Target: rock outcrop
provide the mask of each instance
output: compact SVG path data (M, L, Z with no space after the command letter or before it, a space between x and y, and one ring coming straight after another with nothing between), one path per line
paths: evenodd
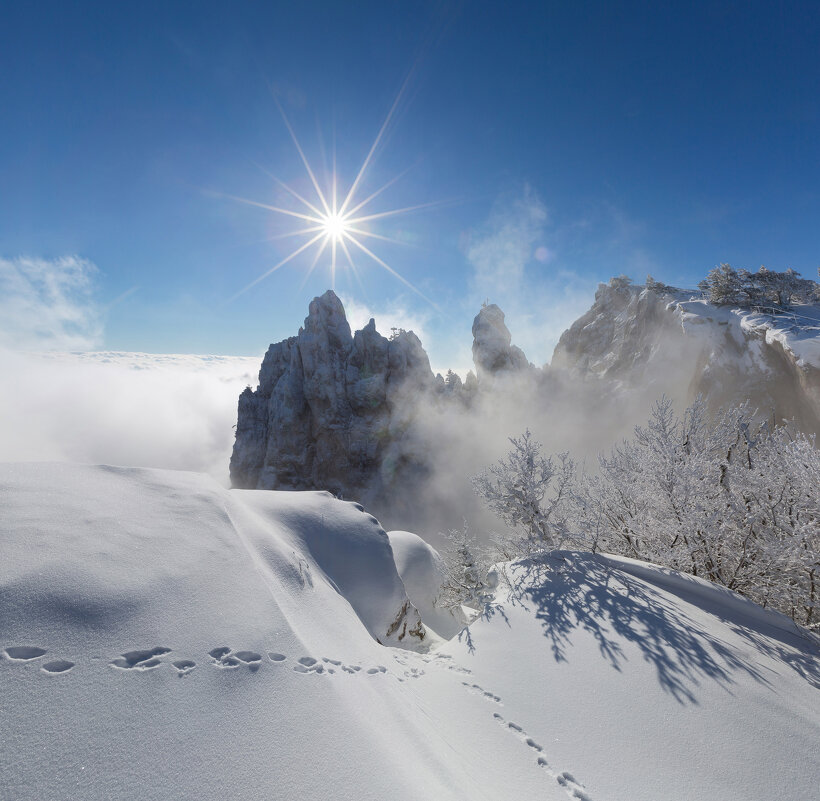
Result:
M815 363L804 354L820 354L817 337L820 325L800 324L801 317L784 314L775 317L731 306L715 306L687 291L666 287L660 290L630 284L621 277L598 286L593 306L560 337L549 370L580 382L603 381L611 391L638 390L656 397L663 393L687 403L701 393L712 407L748 400L764 416L773 416L776 420L794 419L802 429L814 433L820 432L820 359Z
M472 326L473 342L472 351L479 382L494 378L499 374L519 371L529 367L529 362L521 349L511 344L511 335L504 322L505 316L502 310L495 304L483 305Z
M434 381L427 356L414 332L401 331L390 340L377 333L374 320L352 336L341 302L331 290L311 302L308 317L298 335L270 346L263 360L257 390L246 389L240 396L236 439L230 467L234 487L269 489L326 489L344 497L360 497L365 487L378 494L393 483L396 471L410 473L424 469L423 461L413 459L414 447L404 441L416 407L405 400L431 391Z

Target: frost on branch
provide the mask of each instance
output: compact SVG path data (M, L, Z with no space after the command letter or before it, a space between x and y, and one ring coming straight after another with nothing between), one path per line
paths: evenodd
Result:
M528 432L516 441L507 457L475 480L476 490L502 519L525 536L516 546L520 556L536 547L556 547L563 538L590 544L591 548L656 563L717 583L789 616L806 627L817 627L820 622L820 456L813 439L786 425L760 424L747 403L725 408L710 416L701 397L678 418L667 398L657 402L646 427L636 427L634 437L600 456L598 473L575 476L574 466L566 455L546 459Z
M510 438L512 448L507 455L486 471L472 479L474 489L494 513L504 521L520 539L520 551L527 552L539 548L558 548L567 536L566 519L576 466L567 453L545 458L541 453L541 444L534 440L528 428L520 438Z
M477 543L475 537L470 535L466 521L461 531L453 529L446 535L450 542L451 547L445 554L445 579L434 604L440 608L459 611L465 606L481 614L492 598L493 582L487 577L491 567L485 549Z

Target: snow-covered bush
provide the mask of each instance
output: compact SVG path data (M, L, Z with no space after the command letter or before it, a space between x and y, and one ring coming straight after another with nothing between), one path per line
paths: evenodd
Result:
M497 514L515 529L533 533L521 545L537 541L544 547L555 547L563 538L601 550L655 563L710 580L791 616L804 626L818 626L820 618L820 453L812 439L786 425L759 424L747 403L720 411L712 418L700 398L678 418L667 398L656 403L647 426L636 428L634 438L618 445L607 455L600 455L598 473L575 476L574 467L566 455L559 456L561 469L556 470L552 459L541 456L540 446L527 435L516 441L508 457L489 471L494 480L480 476L475 487ZM540 507L554 475L559 479L544 513ZM528 550L519 546L519 556Z
M704 293L710 302L719 305L738 305L742 306L769 305L781 308L788 308L795 303L813 303L819 296L820 285L809 279L802 279L799 273L790 268L783 272L772 271L762 266L755 274L743 269L735 271L729 264L724 263L714 268L698 286Z
M491 600L492 588L487 576L491 566L487 550L477 542L476 538L469 533L466 521L461 531L453 529L446 535L452 547L444 554L445 568L445 578L434 604L442 609L459 610L463 605L481 613Z
M506 457L472 480L475 491L520 539L520 552L528 552L535 549L559 547L567 533L566 520L575 472L575 464L566 452L554 457L544 457L541 452L542 445L533 439L530 431L526 430L520 438L510 438L512 448Z

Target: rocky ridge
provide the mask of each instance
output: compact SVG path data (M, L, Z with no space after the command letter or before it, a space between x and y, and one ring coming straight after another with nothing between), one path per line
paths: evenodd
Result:
M434 376L422 344L413 332L398 330L390 339L380 335L372 319L363 329L352 334L339 298L330 290L311 302L305 323L297 335L270 346L263 360L257 389L248 388L240 395L236 436L230 468L233 487L263 489L326 489L341 497L359 500L376 510L412 508L441 455L441 449L458 450L465 431L475 436L489 425L501 429L518 424L498 418L512 409L526 422L540 415L542 427L555 426L569 407L579 416L591 415L600 431L616 432L637 397L642 403L665 394L684 404L703 393L712 406L748 399L763 415L793 419L810 434L820 431L820 357L820 307L816 328L807 323L792 331L784 315L777 319L739 309L716 307L687 292L662 285L635 286L620 277L599 286L592 307L561 336L550 365L535 369L512 341L501 310L493 304L483 306L473 323L473 356L477 374ZM455 412L461 426L457 434L446 412Z

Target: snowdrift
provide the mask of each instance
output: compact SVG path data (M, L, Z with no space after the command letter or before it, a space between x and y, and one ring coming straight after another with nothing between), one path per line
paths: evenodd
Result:
M204 475L153 470L26 464L0 467L0 799L140 799L253 797L335 799L663 799L814 799L820 776L820 662L817 645L785 619L696 580L625 560L567 552L505 566L495 607L447 643L423 626L400 578L396 560L421 599L434 584L437 555L411 536L387 536L375 520L356 506L317 492L226 491Z

